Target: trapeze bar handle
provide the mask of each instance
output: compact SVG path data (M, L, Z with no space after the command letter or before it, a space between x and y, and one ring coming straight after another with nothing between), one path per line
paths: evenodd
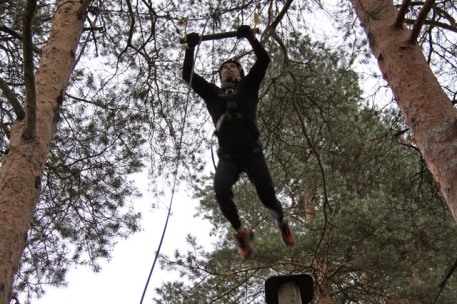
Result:
M237 31L229 31L231 32L227 32L212 34L202 35L201 37L201 41L215 40L220 39L235 37L237 37ZM186 43L186 36L180 38L180 43L182 44ZM255 34L257 34L261 31L257 28L253 28L252 31Z

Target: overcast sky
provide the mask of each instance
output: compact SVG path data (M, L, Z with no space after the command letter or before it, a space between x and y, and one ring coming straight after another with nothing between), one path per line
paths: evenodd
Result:
M152 210L150 206L153 199L146 195L135 204L143 213L142 225L145 231L135 234L126 240L121 240L114 249L112 261L103 263L101 272L95 274L89 267L80 267L69 271L68 276L69 285L65 288L47 288L46 294L40 299L33 299L31 304L88 304L97 303L104 304L108 303L112 304L139 303L159 244L166 218L167 211L165 207ZM174 198L172 213L162 247L161 253L171 255L176 249L185 247L185 238L189 233L196 236L200 244L210 245L209 232L211 228L209 221L194 217L195 211L198 201L192 200L190 195L183 193L177 193ZM160 264L157 262L144 299L143 304L153 303L154 289L160 286L162 282L172 279L176 279L177 275L173 273L169 274L160 270ZM169 204L169 196L163 200L165 204ZM21 303L26 301L20 299Z

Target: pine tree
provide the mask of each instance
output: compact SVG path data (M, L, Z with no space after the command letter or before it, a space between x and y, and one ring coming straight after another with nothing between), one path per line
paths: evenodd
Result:
M0 213L2 217L0 228L3 232L0 237L0 303L7 303L12 296L11 292L13 276L19 268L19 263L22 252L26 244L27 233L42 186L41 180L51 141L55 131L55 125L63 96L75 61L74 55L83 27L84 16L87 3L75 5L69 3L62 5L61 10L57 11L53 29L51 30L48 47L44 49L40 68L37 72L35 82L30 30L31 22L37 2L28 0L24 20L24 29L23 33L24 53L29 52L28 56L24 55L24 71L26 82L25 118L16 110L18 119L9 131L9 143L8 148L4 153L0 170L0 182L1 196ZM45 86L53 84L51 88Z
M450 15L455 12L455 4L451 1L445 1L438 6L434 6L434 1L427 1L420 9L406 1L398 9L392 1L380 1L352 1L352 3L359 19L367 34L371 50L378 62L381 72L388 83L404 116L405 122L410 129L414 140L434 177L439 184L441 190L456 221L457 221L457 193L456 184L457 170L448 164L453 163L456 156L453 149L448 148L454 146L457 138L454 128L457 118L457 113L449 97L443 89L430 67L417 40L421 32L432 37L436 37L434 27L438 28L438 35L455 42L455 36L449 31L449 39L446 34L442 35L440 28L456 31L455 23ZM452 64L455 60L445 52L438 54L442 61ZM407 16L415 18L414 26L410 28L404 23ZM447 22L443 23L442 19L449 19L450 26L446 28ZM432 25L429 29L422 29L426 23ZM434 12L430 19L426 19L431 10ZM431 49L436 42L430 39Z

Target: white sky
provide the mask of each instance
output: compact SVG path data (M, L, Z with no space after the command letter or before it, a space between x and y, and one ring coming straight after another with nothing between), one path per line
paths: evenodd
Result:
M67 287L59 288L46 288L46 294L40 299L32 299L32 304L87 304L98 303L103 304L108 303L112 304L139 303L159 244L166 218L167 211L165 207L160 209L150 209L152 199L146 194L136 204L143 214L142 224L144 231L135 234L126 240L121 240L114 249L111 261L103 263L100 273L95 273L88 267L80 267L69 271L67 279L69 283ZM185 239L188 234L196 235L200 245L210 245L209 233L211 228L209 221L194 217L195 211L198 201L190 199L185 193L176 193L174 199L172 211L164 241L162 245L161 253L171 255L178 248L182 249L186 245ZM160 286L162 282L176 278L176 274L171 274L161 271L159 262L157 262L142 304L150 304L155 294L154 289ZM169 204L169 197L163 201ZM20 299L21 303L25 303L24 299Z

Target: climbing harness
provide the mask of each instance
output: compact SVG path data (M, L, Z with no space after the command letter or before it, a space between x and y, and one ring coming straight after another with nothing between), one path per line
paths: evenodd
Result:
M231 96L235 96L237 92L237 91L236 87L230 87L223 90L221 94L228 98L227 99L225 105L226 110L225 111L218 119L215 125L216 131L216 135L220 130L225 121L229 121L233 119L243 119L244 117L240 111L238 105L237 101L236 99Z

